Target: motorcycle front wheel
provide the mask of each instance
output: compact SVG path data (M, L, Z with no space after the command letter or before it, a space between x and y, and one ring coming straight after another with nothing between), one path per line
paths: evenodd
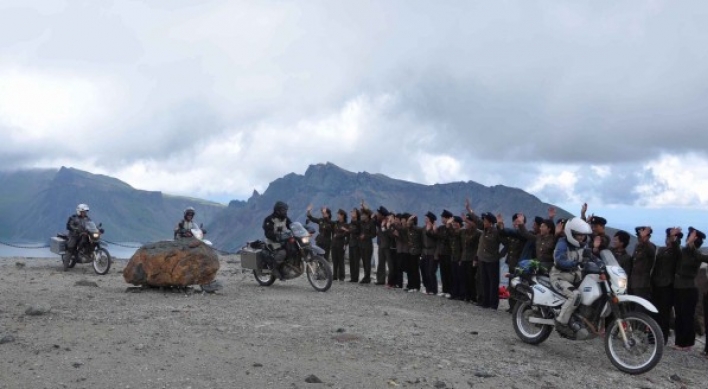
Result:
M323 258L318 256L306 263L306 271L308 280L314 289L320 292L325 292L331 287L333 279L333 274L328 262Z
M530 301L521 301L517 300L512 315L514 329L518 337L527 344L537 345L545 341L550 335L553 329L551 325L538 324L529 322L529 317L544 318L550 318L550 315L544 315L543 308L531 305Z
M272 274L263 274L258 270L253 270L253 273L255 278L259 285L264 286L270 286L274 283L276 279L274 275Z
M92 263L96 274L101 275L105 275L109 270L111 266L111 257L108 251L104 248L100 248L95 251L94 255L94 259Z
M608 327L604 339L606 354L614 366L625 373L634 374L641 374L649 371L655 367L662 357L664 345L663 334L659 326L653 318L642 312L631 311L627 313L621 323L627 337L626 345L621 334L618 320L613 320Z
M66 253L62 255L62 261L63 267L65 271L75 266L76 262L75 258L70 254Z

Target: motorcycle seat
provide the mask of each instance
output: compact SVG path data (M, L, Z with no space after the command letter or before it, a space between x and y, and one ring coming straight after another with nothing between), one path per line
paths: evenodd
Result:
M68 235L66 234L57 233L56 236L63 239L67 240L68 239Z
M536 281L540 284L558 294L562 295L552 284L550 280L549 276L537 276Z

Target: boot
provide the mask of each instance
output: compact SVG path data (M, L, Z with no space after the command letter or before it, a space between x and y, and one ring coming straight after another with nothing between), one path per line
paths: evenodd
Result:
M571 316L579 302L580 294L576 289L573 293L572 297L568 298L561 307L561 311L556 319L559 323L566 326Z

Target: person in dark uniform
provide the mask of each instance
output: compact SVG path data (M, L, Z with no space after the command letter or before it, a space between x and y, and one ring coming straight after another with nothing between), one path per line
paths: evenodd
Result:
M378 244L378 259L376 276L377 278L375 285L386 285L387 266L391 266L391 256L390 252L391 238L389 237L388 226L389 211L385 207L380 206L375 216L376 231ZM387 272L391 273L391 267L389 267Z
M307 219L317 224L318 224L318 234L315 240L316 245L323 249L325 252L324 257L327 261L331 261L330 253L333 234L333 228L334 224L331 219L331 212L329 208L325 207L321 207L321 218L316 218L311 215L312 205L307 206Z
M463 219L459 216L454 216L448 223L448 232L451 256L451 263L453 283L450 299L457 300L464 300L468 293L466 287L467 262L462 262L463 244L463 234L462 229Z
M395 288L403 288L403 274L407 272L407 266L409 261L408 242L408 235L407 218L411 216L405 212L401 214L397 214L394 220L393 234L396 244L395 243L396 251L396 267Z
M500 232L501 241L507 251L506 260L508 272L513 274L518 264L527 242L530 239L535 241L535 234L528 232L525 227L526 219L522 213L515 213L512 217L512 224L513 228L503 228L503 218L498 214L498 222L501 227ZM511 296L508 301L510 305L506 312L512 312L515 302Z
M468 212L472 214L473 219L476 224L484 226L481 236L477 254L479 266L478 271L482 272L481 282L482 282L482 293L481 300L478 296L478 306L485 308L498 309L499 297L500 267L499 269L500 254L499 249L501 241L496 218L491 212L482 213L481 218L476 216L472 210L468 207Z
M349 237L348 239L350 278L349 282L359 282L359 274L361 257L360 246L360 239L359 239L361 232L360 212L358 208L353 208L350 212L350 221L348 228Z
M359 236L361 255L364 272L364 278L359 282L362 284L369 284L371 281L371 277L373 249L373 243L372 239L376 236L376 227L375 223L372 219L372 215L371 210L368 209L362 201L362 208L360 216L361 217L360 226L360 236Z
M338 279L340 281L344 281L345 277L344 256L348 238L349 236L347 218L347 212L341 209L339 209L337 213L337 220L334 225L333 232L333 236L331 250L333 269L333 275L334 279Z
M424 275L423 280L425 288L426 294L431 295L437 295L438 291L437 272L438 266L438 262L436 257L437 243L436 227L435 224L437 217L430 211L425 214L425 224L423 234L423 251L421 265L424 269Z
M633 260L631 255L625 250L629 244L630 240L630 236L628 232L622 230L618 230L613 237L611 249L614 256L618 262L625 272L628 278L631 276Z
M698 291L695 283L695 279L701 263L708 263L708 255L701 253L699 250L706 236L702 231L689 227L689 231L686 243L681 252L681 257L676 267L674 282L675 337L675 349L685 351L690 350L695 343L696 336L694 323L696 306L698 301Z
M651 271L654 265L656 253L656 246L650 242L651 234L653 232L651 228L647 226L644 226L635 228L637 235L637 241L632 258L632 267L628 285L630 294L639 296L651 302Z
M668 344L668 340L670 333L670 328L671 314L674 302L674 280L676 272L676 266L681 258L681 248L680 244L683 234L680 228L666 228L666 235L665 246L658 248L654 265L651 274L652 300L658 311L657 317L657 322L661 328L664 336L664 345Z
M406 273L408 282L405 289L409 292L415 292L420 291L421 286L420 259L422 254L423 238L423 229L417 226L418 220L417 216L413 215L408 218L407 222L408 226L407 230L408 234L408 263L406 267L408 273Z
M436 233L437 247L436 256L440 270L442 289L438 296L450 298L452 290L452 280L451 257L448 230L448 220L452 218L453 214L447 210L443 210L441 214L441 225L437 227Z
M477 276L477 267L476 262L477 258L477 254L481 232L472 219L472 215L466 214L464 219L465 227L462 233L462 242L463 246L462 261L466 262L467 272L465 275L466 279L466 289L467 293L464 299L468 302L477 302L477 284L476 280Z

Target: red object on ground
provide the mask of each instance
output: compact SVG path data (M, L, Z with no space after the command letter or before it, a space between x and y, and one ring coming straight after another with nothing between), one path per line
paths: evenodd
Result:
M500 285L498 295L499 293L499 299L507 299L510 297L510 293L507 288L506 286L501 286Z

